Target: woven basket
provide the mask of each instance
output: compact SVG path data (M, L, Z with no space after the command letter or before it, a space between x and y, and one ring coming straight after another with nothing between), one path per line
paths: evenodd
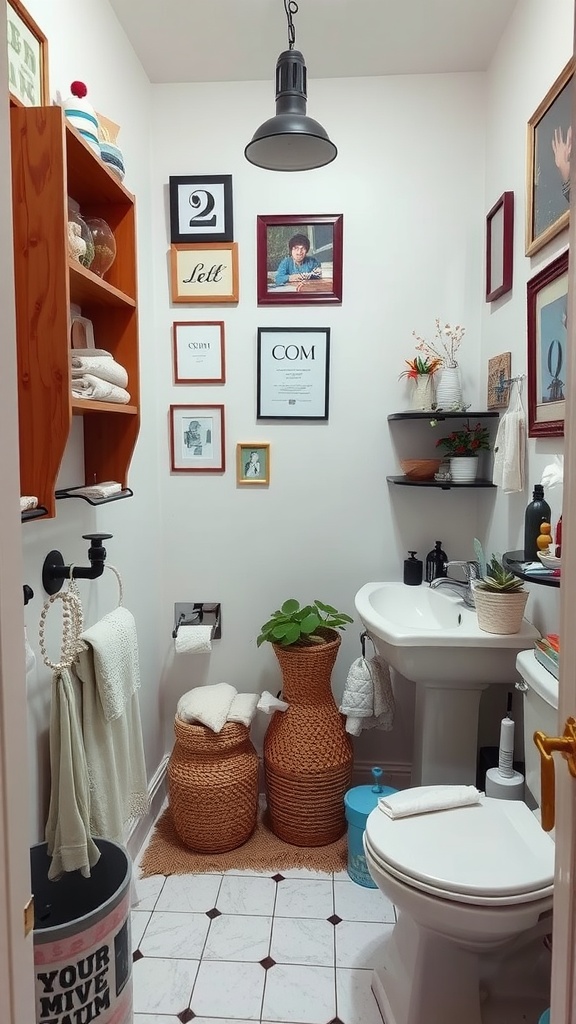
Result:
M248 728L242 724L226 723L219 734L204 726L187 723L176 717L174 723L176 742L169 760L168 769L169 804L175 828L183 843L192 850L205 853L219 853L234 849L247 841L256 826L258 797L258 757L250 740Z
M525 606L529 595L527 591L519 591L514 593L500 594L488 591L475 586L474 597L479 627L484 631L504 635L513 634L519 632L521 628Z
M353 759L352 743L333 698L330 685L331 674L341 641L336 631L325 629L324 633L328 642L320 646L288 647L273 645L283 676L283 697L289 705L288 711L275 713L268 728L264 743L264 765L271 826L274 833L284 841L301 847L316 847L334 842L345 833L344 794L350 785Z

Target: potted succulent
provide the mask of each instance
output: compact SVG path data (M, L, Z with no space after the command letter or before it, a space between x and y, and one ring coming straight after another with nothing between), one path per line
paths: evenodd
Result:
M296 599L286 601L261 628L257 641L258 646L270 641L280 665L283 680L282 695L289 708L285 711L275 713L267 730L264 742L264 764L270 822L273 832L284 841L298 846L313 847L335 842L345 833L344 794L350 785L353 759L352 743L333 697L331 687L331 675L341 641L339 633L353 618L317 600L311 605L301 606Z
M483 631L500 634L511 634L519 632L529 592L524 589L522 580L507 570L499 557L493 554L487 565L479 542L475 541L480 567L480 579L474 583L474 597L479 626Z
M407 368L401 372L398 379L406 378L413 381L415 385L412 394L411 405L413 409L423 411L432 411L435 405L434 380L434 374L442 365L442 359L438 357L417 356L410 360L405 360Z
M483 450L490 450L490 437L489 430L480 423L471 426L469 420L463 425L445 437L438 439L435 446L443 448L449 460L452 481L456 483L468 483L475 480L478 472L478 453Z

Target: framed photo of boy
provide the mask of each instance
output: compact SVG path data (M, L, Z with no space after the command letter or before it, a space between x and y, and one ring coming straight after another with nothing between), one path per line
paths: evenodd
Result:
M223 472L225 467L224 424L224 405L171 405L169 412L171 466L172 472Z
M499 198L487 215L486 220L486 302L494 301L511 290L513 279L513 237L514 215L514 192L506 191Z
M270 480L270 444L260 442L248 443L237 443L236 453L237 469L237 485L268 485Z
M199 242L220 242L233 241L232 189L232 175L195 175L191 176L169 176L170 221L171 243Z
M287 305L342 304L343 215L273 215L257 217L257 305Z
M8 81L11 98L14 104L24 106L49 105L48 52L47 38L30 15L20 0L7 0Z
M173 322L173 331L174 384L224 384L226 379L225 371L224 322L200 321Z
M567 337L568 273L569 256L567 250L527 282L527 322L528 344L527 359L528 381L528 432L530 437L563 437L564 433Z
M237 302L239 295L238 270L238 244L234 242L228 243L173 244L170 249L171 300L175 303L214 303Z
M575 61L571 59L553 84L528 123L527 160L526 256L534 254L568 225L570 196L570 162L572 135L571 122L571 83Z

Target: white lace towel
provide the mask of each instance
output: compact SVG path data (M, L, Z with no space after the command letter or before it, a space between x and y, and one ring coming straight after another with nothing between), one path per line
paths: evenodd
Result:
M119 404L126 404L130 402L131 395L123 388L119 387L101 379L91 373L86 373L79 377L72 378L72 396L77 398L111 402Z
M388 731L392 729L394 720L395 704L391 683L389 665L377 654L369 661L363 657L359 658L351 665L345 685L340 709L341 713L347 716L346 730L349 734L358 736L363 729L378 728Z
M526 420L520 392L519 382L515 382L513 393L509 409L500 420L494 447L493 483L498 486L506 493L514 493L524 490L524 471L526 444Z
M189 722L199 722L209 728L216 733L220 732L226 721L237 692L236 688L226 683L219 683L191 689L180 698L177 705L177 717Z
M393 819L476 804L480 802L480 793L474 786L456 785L437 785L439 786L416 787L379 798L378 803L378 808Z
M126 388L128 381L128 375L125 368L114 360L112 356L97 357L92 354L85 354L81 355L71 354L71 374L73 379L81 377L85 374L90 374L119 387Z

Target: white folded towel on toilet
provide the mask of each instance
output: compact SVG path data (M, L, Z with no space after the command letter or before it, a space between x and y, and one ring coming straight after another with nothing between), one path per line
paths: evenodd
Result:
M378 803L378 808L393 819L476 804L480 802L480 791L472 785L439 785L433 786L416 787L379 798Z

